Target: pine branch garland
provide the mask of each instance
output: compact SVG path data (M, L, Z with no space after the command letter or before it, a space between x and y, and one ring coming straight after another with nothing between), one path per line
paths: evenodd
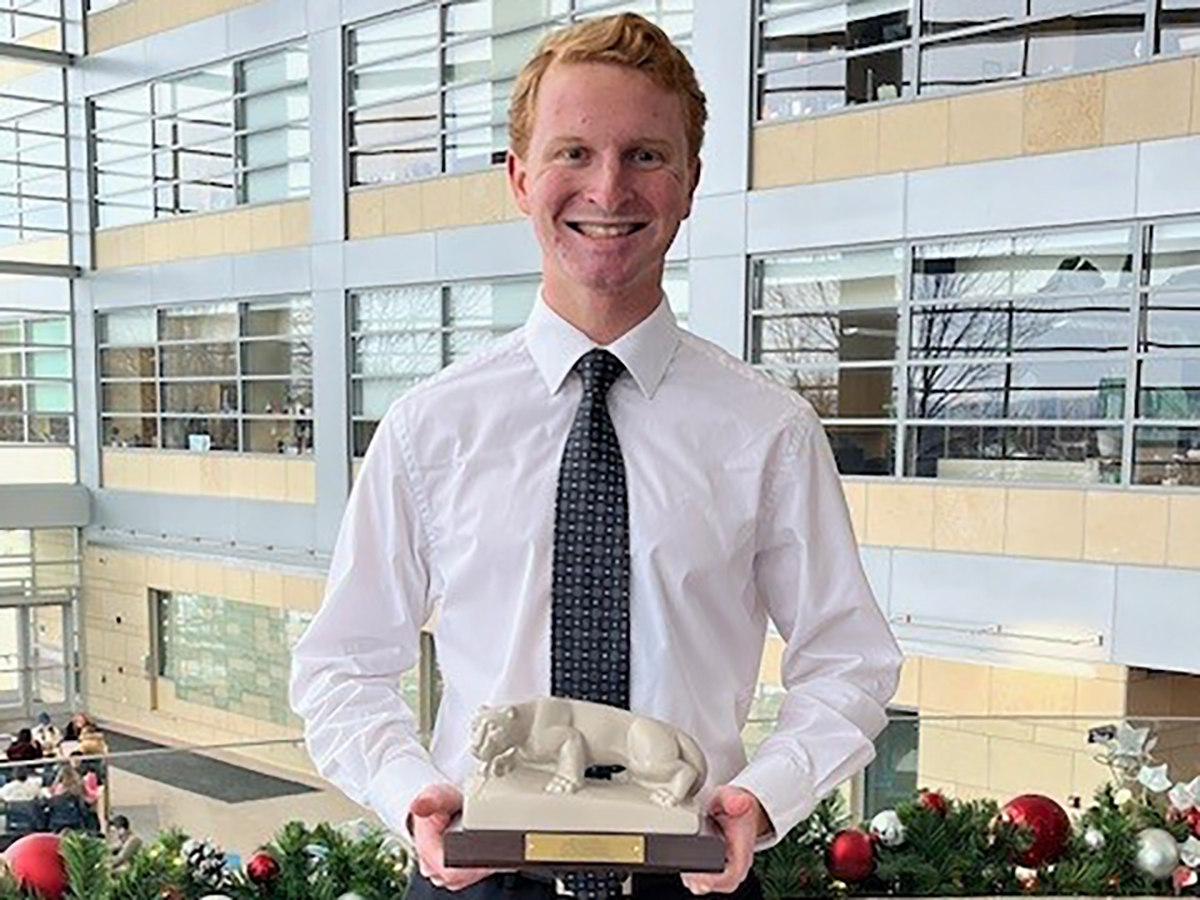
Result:
M113 900L113 880L109 862L109 850L103 840L90 835L66 831L62 836L60 850L68 880L67 900Z

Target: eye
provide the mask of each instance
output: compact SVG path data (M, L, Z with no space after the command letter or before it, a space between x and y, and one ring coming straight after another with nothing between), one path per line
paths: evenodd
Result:
M584 162L587 158L587 149L580 145L572 145L565 147L559 151L559 158L569 163L579 163Z
M639 148L631 152L631 159L637 165L643 167L654 167L660 165L664 162L663 154L658 151L646 148Z

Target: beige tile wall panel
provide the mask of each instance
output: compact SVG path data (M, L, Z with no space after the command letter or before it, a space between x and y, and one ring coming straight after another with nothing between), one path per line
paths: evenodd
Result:
M1024 92L1023 88L1015 88L966 94L948 99L948 159L950 163L964 163L1019 156L1023 149Z
M1010 796L1022 793L1043 793L1063 800L1072 793L1074 770L1074 755L1069 751L1030 743L993 738L990 745L988 786L1002 796Z
M1002 553L1004 542L1005 510L1005 489L988 487L966 487L944 486L934 490L933 547L939 550L974 553Z
M246 211L246 225L249 231L250 242L248 249L255 251L259 251L277 248L283 245L282 226L282 212L278 206L265 206L250 209Z
M1075 711L1077 715L1125 715L1127 709L1128 685L1122 681L1111 681L1098 678L1079 678L1076 685Z
M989 715L990 682L991 672L988 667L929 658L922 658L919 691L921 712L952 713L960 715Z
M1083 552L1084 517L1084 492L1064 490L1009 489L1007 493L1005 539L1004 550L1007 555L1068 559L1080 559Z
M462 177L447 177L420 182L419 199L422 230L440 230L455 227L464 223L462 199Z
M36 74L42 69L39 65L9 61L0 61L0 85L10 84Z
M424 230L422 222L422 188L420 184L406 184L386 188L383 198L383 225L385 234L413 233Z
M776 634L769 633L764 644L764 648L760 666L759 682L765 684L779 687L782 683L782 657L786 646L782 637Z
M1103 139L1105 144L1117 144L1174 137L1187 134L1190 124L1194 62L1191 58L1116 69L1104 74L1104 104Z
M852 526L859 543L865 543L866 531L867 484L863 482L843 481L842 486L850 517Z
M69 484L76 482L75 453L72 447L10 445L0 447L0 484Z
M879 128L879 112L875 110L866 110L825 117L816 120L814 171L814 180L821 182L875 174L878 170Z
M1190 133L1195 134L1200 133L1200 56L1196 56L1193 60L1192 107L1190 125Z
M1177 494L1170 497L1168 511L1167 565L1200 568L1200 494Z
M315 462L306 458L289 458L275 455L199 454L166 451L128 450L105 448L102 452L102 484L109 488L175 494L231 497L303 504L315 504Z
M281 221L281 246L285 247L304 246L309 244L311 240L311 208L309 203L305 201L285 204L280 207Z
M879 112L879 172L905 171L945 165L948 160L949 132L948 118L949 103L945 98L914 103L903 103L883 108Z
M938 727L934 722L920 727L919 749L918 782L923 786L929 778L954 783L954 796L961 796L961 789L967 786L986 789L989 784L989 766L990 738L956 729Z
M778 186L811 183L814 177L815 160L816 124L810 121L801 121L761 127L754 131L752 143L753 160L752 175L752 189L762 189Z
M195 257L204 257L220 255L224 252L224 214L209 214L193 217L191 222L192 240L191 255Z
M989 713L996 716L1057 715L1070 716L1075 712L1076 690L1075 677L1000 667L993 667L990 679Z
M904 660L901 670L900 678L896 693L890 705L918 709L920 702L920 677L922 660L918 657L908 657Z
M1162 565L1166 562L1169 498L1165 496L1115 491L1092 491L1087 494L1085 516L1085 535L1084 556L1087 560L1155 565Z
M507 176L503 169L494 168L459 178L461 215L463 223L486 224L502 222L508 218L506 207L505 196L508 192Z
M1028 154L1051 153L1096 146L1101 143L1103 119L1104 74L1092 74L1029 84L1025 88L1024 131L1024 151Z
M934 487L923 484L905 484L888 482L867 485L867 544L928 549L933 547Z
M387 189L375 188L366 188L353 190L348 196L348 234L351 239L364 239L384 235L384 208Z
M87 22L89 52L93 54L158 33L242 6L248 5L257 0L128 0L107 10L88 15Z

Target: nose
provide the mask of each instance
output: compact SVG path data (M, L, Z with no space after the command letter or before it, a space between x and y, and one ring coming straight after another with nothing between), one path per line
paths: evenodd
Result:
M631 173L619 154L602 154L588 172L587 198L605 213L614 214L618 213L632 195Z

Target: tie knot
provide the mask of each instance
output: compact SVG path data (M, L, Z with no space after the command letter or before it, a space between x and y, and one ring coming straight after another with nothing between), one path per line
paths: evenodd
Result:
M624 364L614 355L606 350L598 348L590 351L580 358L576 366L582 380L585 393L596 393L601 398L605 397L608 391L625 369Z

